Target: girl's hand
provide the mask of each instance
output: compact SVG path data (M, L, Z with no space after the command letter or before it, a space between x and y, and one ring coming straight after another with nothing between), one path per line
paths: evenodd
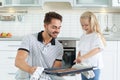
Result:
M76 63L81 63L83 59L82 58L80 55L79 57L78 57L73 61Z
M76 63L81 63L83 61L83 57L79 54L81 53L79 51L77 58L73 61Z

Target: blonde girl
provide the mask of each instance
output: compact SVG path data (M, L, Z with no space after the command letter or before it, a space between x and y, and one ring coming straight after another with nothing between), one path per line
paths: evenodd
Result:
M103 66L102 55L104 48L105 44L105 40L104 37L101 32L100 27L97 20L96 16L94 15L95 14L89 11L88 11L86 12L85 12L81 15L80 20L81 25L84 32L80 39L79 46L78 45L79 51L77 57L75 60L76 63L82 63L80 62L84 63L92 65L92 66L96 66L97 68L94 70L95 76L94 78L87 79L84 75L80 75L82 76L82 80L99 80L100 72L100 70Z

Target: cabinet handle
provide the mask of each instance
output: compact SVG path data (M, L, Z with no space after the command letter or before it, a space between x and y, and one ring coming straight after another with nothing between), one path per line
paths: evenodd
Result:
M8 47L19 47L21 45L8 45Z
M7 73L10 75L15 75L17 73Z
M15 57L8 57L8 59L15 59Z

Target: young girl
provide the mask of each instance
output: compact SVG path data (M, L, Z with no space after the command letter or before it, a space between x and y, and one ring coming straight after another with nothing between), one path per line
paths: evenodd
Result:
M82 26L82 29L86 32L81 36L79 44L79 51L77 57L75 61L77 63L82 63L80 62L84 63L89 64L93 66L95 66L98 68L94 70L93 70L95 74L95 77L93 78L88 79L83 75L81 73L82 79L83 80L99 80L100 73L100 69L103 67L102 54L105 44L105 40L100 30L100 28L97 20L95 15L91 12L87 11L88 12L85 12L81 15L80 20L80 22Z

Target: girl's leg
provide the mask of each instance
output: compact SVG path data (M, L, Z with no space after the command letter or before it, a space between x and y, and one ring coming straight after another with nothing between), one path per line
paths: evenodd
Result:
M88 79L87 79L82 73L81 76L82 80L90 80Z
M94 76L93 80L99 80L100 76L100 69L96 69L95 71L94 69L95 77Z

